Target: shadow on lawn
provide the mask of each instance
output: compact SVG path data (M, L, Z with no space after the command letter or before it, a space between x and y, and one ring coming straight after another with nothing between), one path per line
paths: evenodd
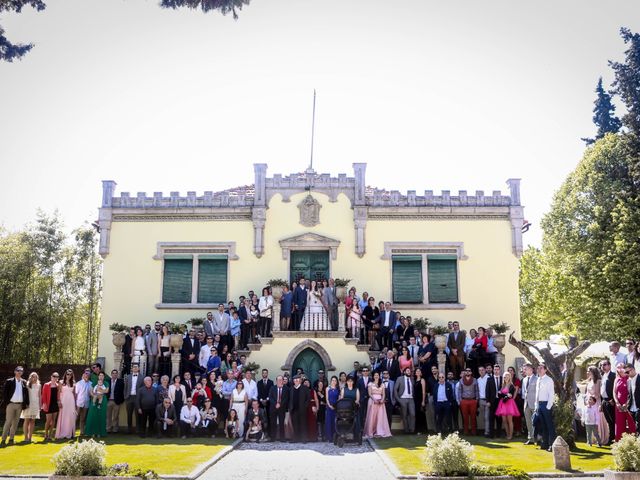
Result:
M596 451L584 449L584 448L577 447L571 450L571 455L579 458L583 460L594 460L602 458L606 456L610 456L611 454L610 448L604 448L600 451Z

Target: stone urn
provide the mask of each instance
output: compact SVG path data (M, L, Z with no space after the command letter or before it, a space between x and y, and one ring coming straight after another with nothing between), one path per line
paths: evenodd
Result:
M184 339L183 340L183 335L178 333L179 334L171 334L170 337L170 345L173 349L174 353L177 353L180 349L183 343Z
M493 344L500 353L506 344L506 338L505 334L494 334L492 338L493 338Z
M435 336L435 343L436 347L440 353L442 353L446 347L446 342L447 338L445 335L439 334Z
M347 287L336 287L336 296L339 300L340 302L344 303L345 300L347 295Z
M112 342L115 347L116 347L116 351L121 352L126 340L126 333L122 332L116 332L112 334Z
M276 302L280 302L282 298L283 294L283 287L281 286L272 286L271 288L270 286L271 292L271 294Z

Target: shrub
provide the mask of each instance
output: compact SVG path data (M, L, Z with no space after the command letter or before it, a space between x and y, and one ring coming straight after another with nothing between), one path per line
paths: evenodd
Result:
M416 329L422 332L426 330L431 324L428 319L429 318L423 317L417 317L413 319L412 323L415 329Z
M192 318L188 321L190 322L192 327L201 326L205 323L204 322L205 318L203 317L194 317L196 318Z
M337 287L348 287L349 283L350 283L351 279L334 278L334 285Z
M144 480L155 480L159 478L158 474L153 470L149 469L137 468L131 469L128 463L121 463L119 464L115 464L110 467L107 472L107 476L119 476L136 477L140 478Z
M621 471L640 472L640 438L630 434L623 434L621 440L615 443L612 448L613 459L616 470Z
M104 459L106 454L104 444L93 440L90 440L68 445L62 448L59 452L54 455L53 460L56 475L77 476L92 476L103 475L105 470Z
M465 476L469 474L473 459L473 448L470 443L460 438L457 433L454 433L444 438L439 435L434 435L427 437L426 447L426 461L430 472L438 475L449 476Z
M431 329L434 335L444 335L448 333L449 332L447 328L447 327L440 325L436 325L431 328Z
M527 472L518 468L506 465L481 465L475 464L471 466L470 474L471 478L493 476L509 476L517 480L529 480L530 478Z
M503 334L510 330L510 327L507 323L504 322L500 323L496 323L488 325L488 327L492 329L495 334Z
M556 394L553 410L552 409L554 422L557 435L563 438L571 448L575 448L575 432L573 427L575 415L575 407L572 401L564 402L560 402Z
M129 327L125 325L117 323L112 323L109 327L110 330L115 333L126 333L129 331Z
M267 283L268 286L273 287L280 287L289 286L289 282L286 280L279 278L275 279L270 279Z

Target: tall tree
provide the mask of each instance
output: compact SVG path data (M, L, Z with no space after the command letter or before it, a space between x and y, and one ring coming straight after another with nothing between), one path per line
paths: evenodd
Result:
M612 98L611 94L604 90L602 83L602 77L600 77L595 91L597 95L594 104L594 111L593 122L597 128L597 132L595 138L585 138L581 139L588 145L590 145L602 138L608 133L617 133L620 129L622 125L620 119L615 116L615 106L612 102Z
M621 28L620 33L625 44L629 44L625 53L625 62L616 62L610 61L609 64L613 70L615 75L615 79L612 85L614 93L618 95L624 103L627 110L626 114L622 118L623 124L635 138L636 143L640 141L640 34L631 32L628 28Z

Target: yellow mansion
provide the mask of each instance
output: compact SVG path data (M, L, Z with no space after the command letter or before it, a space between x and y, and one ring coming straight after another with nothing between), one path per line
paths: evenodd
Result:
M102 317L99 352L109 370L114 366L114 344L109 324L142 325L156 321L182 323L216 308L218 303L233 300L253 289L258 295L267 280L274 278L347 278L359 293L366 290L378 300L391 300L394 309L416 317L427 317L433 325L446 325L448 321L458 320L464 330L504 321L519 334L518 260L522 252L523 208L520 201L519 179L508 179L508 194L460 191L453 196L449 191L400 192L366 187L366 163L353 163L353 176L318 174L311 169L299 174L267 176L267 164L254 164L255 184L220 192L155 194L121 192L117 197L115 181L104 181L100 216L100 252L104 259ZM301 355L313 356L331 375L350 370L354 359L367 364L370 360L366 347L356 345L342 330L279 331L274 324L273 337L251 347L249 360L269 369L272 377L293 367ZM511 363L516 352L507 346L504 352Z

